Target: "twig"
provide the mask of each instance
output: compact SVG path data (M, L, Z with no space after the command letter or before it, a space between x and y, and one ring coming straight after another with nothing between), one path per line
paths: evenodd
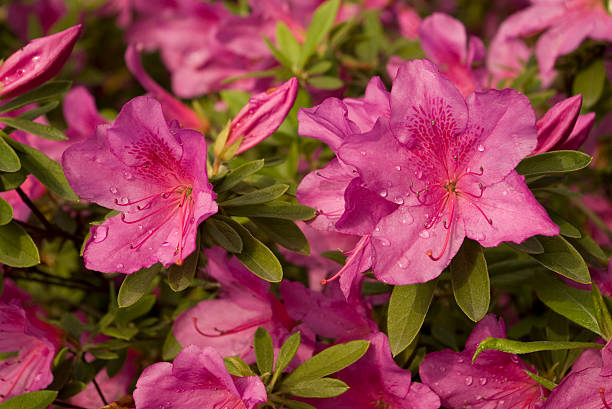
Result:
M92 380L93 383L97 391L97 392L106 407L108 405L108 401L106 400L100 387L94 377Z

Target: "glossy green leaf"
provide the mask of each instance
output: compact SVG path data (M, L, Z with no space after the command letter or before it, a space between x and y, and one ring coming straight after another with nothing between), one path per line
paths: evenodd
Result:
M21 164L20 160L18 156L11 146L2 138L0 138L0 171L7 172L16 172L21 168Z
M609 258L599 245L586 233L582 233L582 238L569 238L568 240L580 253L583 257L591 263L603 269L607 268Z
M53 101L38 107L31 109L24 113L18 116L18 118L26 120L32 121L41 116L44 115L59 106L59 101Z
M1 198L0 199L0 225L6 225L12 220L13 216L13 210L11 205L5 199Z
M559 226L560 230L560 234L566 237L575 238L581 238L582 236L580 230L573 225L558 214L549 211L549 215L552 221Z
M71 87L71 81L56 81L52 82L48 82L37 88L24 94L18 96L0 107L0 114L2 114L19 108L32 103L42 103L54 100L60 100L63 96Z
M272 339L269 333L264 328L260 327L256 331L254 337L254 347L257 366L261 375L266 373L271 374L273 370L274 362L274 351Z
M54 401L58 394L58 391L45 390L41 390L23 394L9 399L0 404L0 409L46 409Z
M305 206L278 201L274 201L265 204L244 206L227 208L226 210L228 214L236 216L257 217L264 217L277 218L296 221L301 220L308 220L314 218L316 214L315 209Z
M274 45L269 39L264 37L264 41L275 58L282 66L287 67L292 67L291 61L277 48Z
M480 321L486 314L488 310L490 301L490 284L486 261L480 243L466 239L456 256L452 260L450 266L450 272L454 296L457 303L464 313L472 320L476 322Z
M540 254L544 252L544 248L538 239L534 236L527 239L520 243L509 242L505 242L505 244L514 249L528 254Z
M213 216L215 217L208 218L205 223L206 229L215 242L226 250L231 253L238 253L242 252L243 246L243 242L240 236L232 226L231 219L225 218L218 216Z
M0 172L0 191L6 191L13 190L20 186L25 180L28 174L29 173L22 168L16 172L5 173L7 172Z
M603 59L598 59L589 66L579 72L574 79L572 89L573 95L582 94L583 100L582 104L583 108L588 109L597 103L601 96L604 88L606 77L606 71Z
M288 189L290 185L282 184L276 184L274 185L251 192L245 194L219 203L219 206L223 207L242 206L266 203L278 198L284 194Z
M337 344L327 348L311 358L304 362L292 372L288 376L282 383L283 386L288 387L303 382L321 378L341 370L355 362L365 354L369 347L369 341L360 340L356 340L341 344Z
M126 324L126 325L132 321L145 315L151 310L155 303L157 299L156 295L149 294L142 297L134 303L126 307L122 307L117 311L116 321L122 324Z
M252 376L257 376L257 374L251 370L248 364L238 356L229 356L224 358L224 362L227 370L232 375L241 377Z
M576 171L584 168L588 166L592 160L591 156L578 151L564 150L559 151L553 151L527 157L520 162L515 170L520 174L527 176L552 175Z
M597 285L593 282L591 293L596 314L598 324L605 339L609 339L612 338L612 317L605 302L601 293Z
M558 385L553 382L534 373L533 373L526 369L523 369L524 372L530 376L530 377L541 385L549 390L552 390Z
M216 193L221 193L229 190L235 186L247 177L263 168L264 164L264 159L260 159L254 161L248 162L241 165L229 172L214 189Z
M482 351L487 350L496 350L513 354L524 354L542 351L548 351L574 349L596 348L601 349L604 345L590 342L570 342L548 341L540 341L524 342L502 338L489 337L481 341L474 354L472 360L474 362Z
M168 269L168 283L171 289L176 292L182 291L189 287L195 276L198 264L198 261L200 253L200 237L198 236L196 240L196 244L195 251L186 258L183 261L181 265L175 264L171 265Z
M41 183L60 196L66 199L76 201L78 198L70 186L60 165L39 151L26 145L22 144L7 137L5 140L10 144L20 157L23 168L28 172L34 175Z
M40 259L37 246L27 232L15 222L11 222L0 226L0 263L15 267L29 267L34 266L40 263Z
M390 347L393 355L397 355L411 343L417 335L422 325L432 300L434 290L436 285L434 281L429 282L409 285L395 286L390 299L387 317L387 323Z
M5 124L11 127L46 139L58 141L67 140L66 135L61 131L51 126L38 123L22 118L4 117L0 117L0 122Z
M348 390L349 386L341 380L332 378L321 378L307 381L299 382L288 387L287 389L290 394L294 396L309 398L331 398L340 395Z
M307 72L311 75L323 74L331 69L333 65L331 61L327 60L321 60L312 65L313 66L308 67Z
M324 90L333 90L338 89L344 86L344 82L338 78L330 76L316 76L307 79L308 84L316 88Z
M566 284L561 280L548 274L538 274L534 282L534 286L538 297L544 304L557 313L565 317L579 325L592 331L597 334L602 335L597 320L597 315L590 292L577 289Z
M144 296L149 290L150 285L154 278L159 274L161 267L159 263L157 263L150 267L141 269L131 274L126 276L119 290L117 301L119 306L123 308L128 307L134 304Z
M267 281L274 282L279 282L282 280L283 272L281 264L272 251L266 246L250 234L248 230L237 222L234 222L230 224L234 230L238 232L243 242L243 248L241 253L237 253L236 256L241 262L246 267L257 276Z
M313 54L316 48L325 38L330 31L333 25L340 6L340 0L329 0L317 8L313 15L310 25L307 31L306 38L301 51L298 63L298 68L303 68L306 63Z
M263 218L253 217L251 219L259 229L260 229L275 242L288 249L304 255L310 255L310 250L309 244L303 233L293 221L273 218Z
M183 347L180 344L176 339L174 335L172 330L170 330L167 335L164 342L162 349L162 359L167 360L171 360L175 358L181 351Z
M299 61L301 49L301 45L286 25L286 24L279 20L276 27L276 38L278 49L287 59L291 63L290 67L296 67Z
M299 332L293 334L288 338L286 339L284 343L281 347L276 360L275 373L282 373L289 364L297 352L301 343L301 336Z
M539 236L538 239L544 248L544 252L540 254L530 254L531 257L547 268L555 272L580 283L589 284L591 280L588 267L584 260L578 251L561 236L548 237L546 236Z

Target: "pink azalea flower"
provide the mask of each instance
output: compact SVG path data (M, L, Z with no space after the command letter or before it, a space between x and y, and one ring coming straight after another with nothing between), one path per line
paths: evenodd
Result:
M534 113L527 98L513 90L477 92L464 99L455 86L440 74L434 65L427 60L404 63L396 76L391 94L391 119L380 118L372 132L352 136L340 146L338 155L343 162L355 168L360 178L361 189L376 193L388 203L396 205L396 209L380 219L372 233L374 258L373 271L378 279L393 284L407 284L427 281L437 277L450 262L466 236L486 247L493 247L504 241L520 242L534 235L557 235L559 230L530 192L521 176L514 171L515 166L534 149L537 141Z
M58 329L40 320L37 315L41 310L34 306L30 306L29 296L8 280L5 280L5 287L0 300L0 352L16 354L0 362L0 402L20 394L43 389L52 382L51 364L59 345L60 334Z
M104 224L91 228L91 237L85 245L84 254L85 266L96 271L130 273L159 262L166 266L179 263L195 250L197 227L203 220L217 211L215 196L206 174L206 144L203 136L196 131L169 127L163 115L160 103L150 97L136 97L126 104L112 124L98 126L94 135L84 142L73 145L64 152L62 162L68 180L75 191L82 198L121 213L104 221Z
M69 139L70 144L82 141L90 137L94 133L97 126L107 123L106 119L100 115L93 97L85 87L78 86L71 89L65 96L62 102L62 108L63 116L69 128L64 132Z
M39 22L44 34L47 34L52 27L66 12L66 7L63 0L37 0L33 2L12 2L8 5L6 21L11 28L24 43L29 40L28 36L29 34L31 18L34 17Z
M538 130L538 143L532 155L556 150L577 150L587 138L595 119L595 113L591 113L584 115L579 115L582 99L582 95L576 95L559 102L549 109L543 117L536 122Z
M483 90L486 71L482 69L472 69L473 64L483 62L486 53L484 45L478 37L468 36L462 23L448 15L441 13L435 13L422 21L418 31L422 48L430 59L437 65L440 72L452 81L465 97L475 90Z
M508 409L515 408L532 409L541 408L545 394L543 388L523 370L530 369L515 355L493 350L483 351L472 364L472 357L479 343L487 337L506 338L504 320L497 321L494 315L488 315L477 324L467 341L465 350L459 353L449 350L434 352L427 355L421 364L419 373L423 383L440 396L443 406L452 409L462 409L468 407L475 409ZM554 408L561 409L561 405Z
M575 408L586 409L599 409L610 408L612 404L612 351L609 341L601 351L592 349L585 350L574 364L571 371L558 386L554 388L542 409L571 409Z
M575 50L587 38L604 41L612 41L612 19L601 0L532 0L531 6L511 16L502 24L491 45L491 50L506 55L498 60L505 60L505 64L517 69L520 64L519 59L526 60L529 54L526 47L519 38L526 37L545 31L538 40L536 46L536 55L540 68L541 76L545 85L550 83L554 76L554 63L559 56L568 54ZM497 70L504 69L498 65ZM493 61L498 59L494 56Z
M387 337L381 331L366 337L370 342L370 347L364 356L355 363L337 373L336 377L349 385L350 389L338 397L308 401L319 409L362 409L385 408L420 409L440 409L440 398L427 386L420 383L412 382L410 371L398 367L392 358Z
M282 123L292 107L296 98L299 85L297 78L294 77L277 87L251 97L248 102L233 119L230 125L226 146L230 146L241 137L243 138L235 154L240 154L256 145L276 131Z
M195 408L236 408L251 409L256 408L258 403L267 402L267 394L264 385L258 376L253 376L240 378L232 376L227 372L222 356L214 349L209 347L201 349L193 345L186 348L175 358L173 363L164 362L156 363L145 369L138 380L133 396L136 404L136 409Z
M401 3L396 3L399 10L396 10L397 15L397 19L399 26L401 35L412 40L417 40L419 37L418 30L421 23L421 19L419 15L416 10L412 7Z
M258 327L263 327L271 334L275 347L280 347L286 338L297 330L302 330L302 344L298 353L298 360L303 361L312 355L314 337L307 329L297 326L296 322L290 319L284 307L269 290L269 283L252 274L235 258L227 259L225 251L218 247L206 250L208 262L207 273L221 284L221 292L217 299L201 301L194 307L182 313L175 321L174 334L179 343L184 346L193 345L200 347L213 347L223 356L237 355L249 362L254 362L253 337Z
M58 73L68 58L80 34L82 26L78 25L52 35L35 39L30 42L24 47L7 58L0 66L0 98L7 98L21 94L42 84Z
M582 199L583 203L600 217L610 231L612 229L612 204L608 198L598 194L586 194ZM586 226L595 241L601 246L612 247L612 241L608 235L592 222L588 221Z

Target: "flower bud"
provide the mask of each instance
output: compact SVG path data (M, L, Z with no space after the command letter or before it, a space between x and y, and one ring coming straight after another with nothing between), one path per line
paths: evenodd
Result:
M537 146L532 154L538 154L553 150L560 150L559 146L570 137L575 125L579 114L582 102L582 95L577 95L566 99L556 104L546 112L546 114L536 122L537 130Z
M31 41L24 47L10 56L0 67L0 98L14 97L38 86L45 82L58 73L68 58L81 32L82 25L77 25L58 33L48 36L35 39Z

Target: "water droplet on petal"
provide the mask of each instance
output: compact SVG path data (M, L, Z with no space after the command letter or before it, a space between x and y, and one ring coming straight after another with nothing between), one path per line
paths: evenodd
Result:
M400 197L396 197L393 201L397 204L400 205L404 204L404 199Z
M129 201L127 197L121 197L117 199L117 203L120 204L124 205L128 203Z
M465 360L463 360L465 359L460 357L458 360L459 363L464 363Z
M480 385L486 385L487 381L487 379L483 377L484 378L480 378L479 381Z
M35 62L39 60L40 60L41 56L39 55L35 55L37 56L32 57L32 61Z
M143 225L138 225L137 228L138 231L142 231L143 229Z
M408 259L406 257L402 257L398 262L398 266L402 269L404 269L408 268L409 264L410 264Z
M420 237L424 239L426 239L430 237L430 235L428 230L422 230L419 234Z
M360 153L362 156L366 156L366 152L365 151L361 151Z
M397 171L401 171L401 166L397 165L396 167L395 165L395 170Z
M390 241L389 240L384 238L379 238L380 242L383 247L386 247L390 245Z
M470 376L469 376L465 378L465 384L468 386L472 385L473 381L473 378Z
M485 148L482 144L480 145L478 145L477 150L480 152L484 152Z
M509 193L507 191L503 191L502 194L504 196L505 196Z
M401 219L401 223L404 224L412 224L414 222L414 218L409 214L407 214Z
M108 231L108 227L104 226L98 226L95 231L93 238L94 243L99 243L103 241L107 238Z
M519 358L515 355L512 355L511 358L512 362L517 363L519 362Z
M133 179L133 175L129 172L125 171L124 170L123 175L126 180L131 180Z
M117 189L116 187L110 187L109 190L112 194L116 194L118 190Z
M380 227L377 226L375 229L375 232L380 232L381 231Z
M384 198L387 197L388 194L386 190L384 189L380 191L379 194L380 196Z
M122 263L118 263L116 266L117 269L120 270L124 268L124 265Z
M418 179L422 179L423 175L423 173L420 169L417 173L416 171L416 176Z

